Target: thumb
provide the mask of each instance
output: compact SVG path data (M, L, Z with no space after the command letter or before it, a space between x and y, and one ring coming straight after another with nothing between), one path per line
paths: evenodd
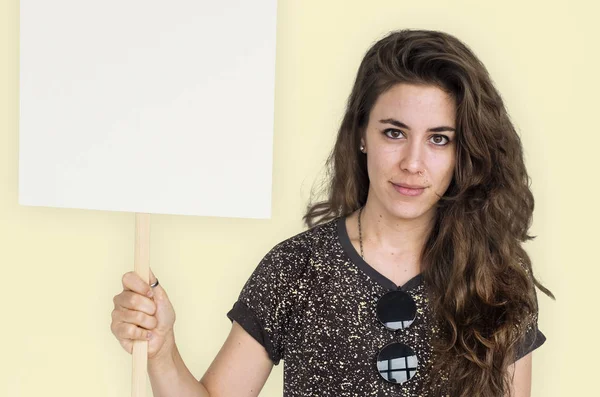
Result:
M166 293L158 281L157 277L154 274L150 268L150 284L151 286L155 284L157 284L156 286L152 287L151 288L152 291L155 299L159 299L160 300L165 298L166 297Z

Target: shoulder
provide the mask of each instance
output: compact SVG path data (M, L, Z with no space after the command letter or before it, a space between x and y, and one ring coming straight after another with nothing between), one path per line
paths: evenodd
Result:
M287 256L295 256L299 258L312 256L325 249L335 241L338 237L337 224L338 218L337 218L321 224L320 224L289 237L278 243L269 251L268 255Z
M278 243L265 254L246 283L241 294L242 300L251 301L259 299L263 305L284 301L289 302L298 298L290 299L286 298L291 294L296 295L305 290L312 284L310 280L315 277L315 268L313 264L317 262L316 258L320 257L327 250L326 246L332 244L332 238L338 238L334 220L293 235Z
M264 256L256 268L255 273L266 278L271 282L280 284L301 283L303 279L310 279L318 269L314 269L313 264L322 262L322 258L335 251L335 245L338 235L336 219L320 224L296 234L281 241L271 248Z

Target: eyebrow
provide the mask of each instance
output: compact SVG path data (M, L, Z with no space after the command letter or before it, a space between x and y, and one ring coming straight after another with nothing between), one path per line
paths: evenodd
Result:
M383 119L379 121L382 123L386 123L391 124L404 129L410 130L410 127L409 127L405 124L399 121L392 118L387 118L389 119ZM456 132L456 129L448 126L437 126L439 127L430 128L426 131L429 132L436 132L451 131Z

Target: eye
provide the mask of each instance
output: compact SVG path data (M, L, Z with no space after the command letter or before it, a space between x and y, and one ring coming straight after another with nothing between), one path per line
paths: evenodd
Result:
M395 139L399 138L400 136L404 135L402 131L395 129L391 129L391 128L383 131L384 134L390 138Z
M449 144L450 140L447 136L443 135L435 135L431 138L433 141L434 145L441 146L445 146ZM445 143L442 143L444 139L445 139Z
M447 136L438 134L434 135L430 138L433 144L437 146L445 146L449 144L451 140ZM390 128L383 131L384 134L388 137L395 140L399 139L399 138L405 134L400 130Z

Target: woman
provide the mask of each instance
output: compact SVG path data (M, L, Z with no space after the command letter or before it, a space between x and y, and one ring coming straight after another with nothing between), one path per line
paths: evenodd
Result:
M133 339L149 338L149 375L155 396L258 396L272 368L284 357L284 396L530 396L531 352L543 343L546 337L537 329L537 303L535 286L553 297L533 276L530 259L520 244L532 238L527 234L534 206L520 140L484 66L466 46L451 35L435 31L403 30L390 33L368 50L360 66L333 152L329 159L328 199L310 206L304 218L309 229L278 244L260 261L228 315L233 324L231 333L200 382L190 374L178 352L173 333L175 313L162 286L151 288L132 272L123 276L123 291L116 298L111 329L126 351L131 352ZM152 273L151 283L159 283Z

